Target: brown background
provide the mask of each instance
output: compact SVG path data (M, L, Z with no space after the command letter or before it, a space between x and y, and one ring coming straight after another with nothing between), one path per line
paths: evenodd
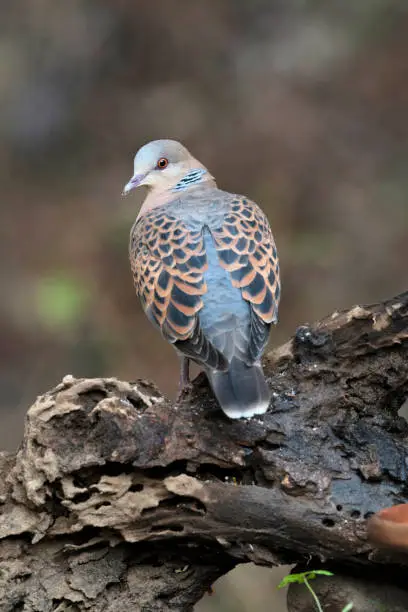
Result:
M150 377L169 395L175 394L178 364L174 355L145 320L133 292L127 260L127 235L143 195L121 199L121 190L131 173L133 155L139 146L155 138L178 138L208 166L222 188L248 195L260 203L270 218L280 252L283 283L280 322L272 335L271 344L283 342L296 326L353 303L377 301L407 288L408 156L408 5L407 1L281 0L226 0L146 2L139 0L102 1L2 0L0 27L0 164L1 186L0 225L0 448L15 449L21 437L24 413L32 400L68 372L78 376L111 375L123 378ZM243 571L238 579L229 575L199 610L245 611L278 610L272 599L277 578L265 570Z

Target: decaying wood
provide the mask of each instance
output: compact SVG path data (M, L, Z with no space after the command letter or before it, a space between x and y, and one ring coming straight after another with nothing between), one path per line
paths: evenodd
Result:
M397 412L408 393L408 292L387 302L336 313L316 324L299 328L292 340L268 356L265 367L273 393L272 409L263 417L230 422L217 407L203 376L197 380L191 393L175 406L163 397L154 386L141 380L131 383L110 379L75 379L68 375L57 387L39 398L28 411L23 443L17 455L0 454L0 610L48 611L189 610L215 579L239 563L252 561L258 564L303 563L312 569L318 562L350 575L370 577L380 573L383 580L396 585L406 573L407 556L373 550L366 540L365 518L382 508L407 501L408 424Z

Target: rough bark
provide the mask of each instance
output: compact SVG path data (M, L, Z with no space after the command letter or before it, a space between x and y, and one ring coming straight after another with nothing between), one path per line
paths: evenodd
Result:
M220 412L203 376L197 380L192 391L175 406L146 381L122 382L115 379L75 379L68 375L57 387L37 399L28 412L23 442L17 454L0 454L0 609L32 611L190 610L215 579L239 563L252 561L258 564L302 563L312 570L318 563L368 582L380 572L382 579L397 588L406 571L407 556L373 550L366 540L365 519L382 508L407 501L408 425L397 413L408 392L408 292L390 301L337 313L313 325L300 327L292 339L266 357L265 368L273 394L272 406L266 416L231 422ZM291 604L293 610L309 610L296 602ZM402 597L408 598L402 581Z

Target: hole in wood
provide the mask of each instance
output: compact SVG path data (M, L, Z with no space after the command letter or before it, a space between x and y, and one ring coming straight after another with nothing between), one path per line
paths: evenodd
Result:
M92 494L88 491L85 492L82 492L74 495L73 500L73 501L75 504L84 502L88 500Z
M184 526L183 526L179 524L169 523L170 524L166 524L153 526L150 529L151 532L156 532L165 531L167 530L177 532L181 532L184 530Z
M97 510L101 508L102 507L110 506L111 505L110 502L104 501L95 505L95 510Z
M144 488L144 486L140 483L134 483L129 487L129 491L132 492L141 492Z

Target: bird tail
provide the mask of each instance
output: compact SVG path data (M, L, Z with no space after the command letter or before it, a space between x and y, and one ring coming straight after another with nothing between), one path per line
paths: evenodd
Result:
M249 418L255 415L266 413L270 399L270 392L264 376L262 368L260 364L255 364L249 366L234 356L227 371L212 370L208 370L207 374L212 388L224 413L230 418Z

